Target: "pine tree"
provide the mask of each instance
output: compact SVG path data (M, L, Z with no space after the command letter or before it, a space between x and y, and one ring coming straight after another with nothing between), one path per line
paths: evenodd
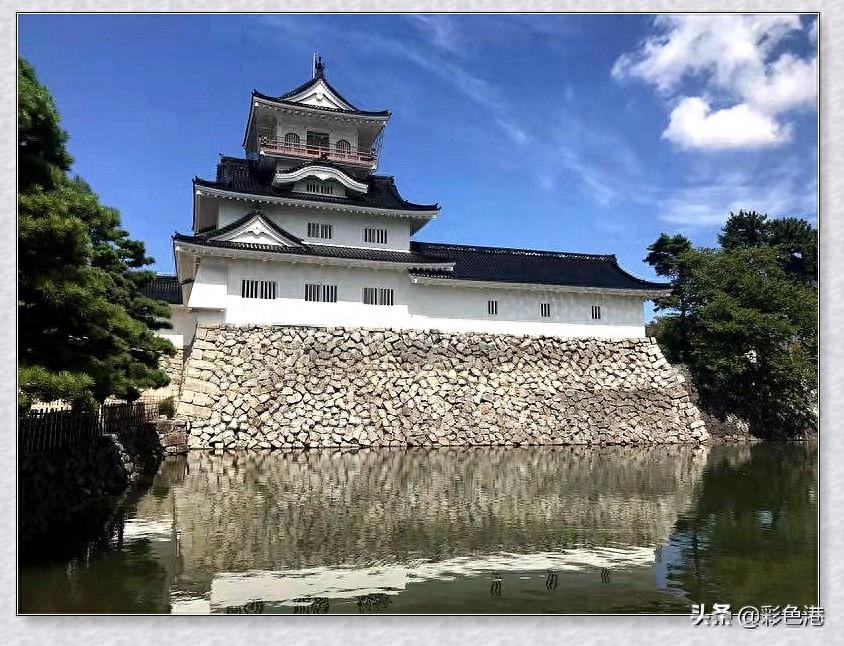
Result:
M808 222L795 218L769 220L766 215L751 211L731 214L719 235L720 249L693 249L685 237L661 235L650 247L646 262L672 281L672 294L657 304L663 314L650 327L669 359L688 363L705 405L715 413L737 413L750 422L752 432L761 437L785 437L800 435L814 427L817 390L817 232Z
M18 81L19 86L18 315L19 403L26 408L34 401L68 400L77 406L90 406L112 395L133 399L142 388L166 385L167 377L158 367L159 355L175 351L170 342L154 335L153 330L166 326L161 320L170 314L167 304L144 297L140 290L154 278L153 272L141 270L153 260L146 256L143 243L129 238L115 209L103 206L86 182L68 175L72 160L66 148L67 135L61 128L59 115L52 97L26 61L19 58Z

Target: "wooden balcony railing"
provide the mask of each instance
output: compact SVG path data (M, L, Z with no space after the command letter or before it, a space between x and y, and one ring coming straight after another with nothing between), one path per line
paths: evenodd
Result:
M371 149L341 148L334 146L327 147L319 146L312 146L299 143L289 143L279 139L267 136L260 136L259 141L260 150L265 153L309 159L323 159L334 162L370 168L374 168L377 161L377 155Z

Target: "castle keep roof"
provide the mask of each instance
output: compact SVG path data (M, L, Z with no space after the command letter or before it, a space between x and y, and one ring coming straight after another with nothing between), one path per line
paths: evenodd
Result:
M399 193L392 176L370 175L365 179L368 189L366 193L356 193L340 196L304 194L292 191L290 187L272 185L273 172L272 168L263 168L252 160L228 157L221 157L217 169L216 179L212 181L199 178L194 178L194 186L218 189L237 193L303 201L333 203L364 208L370 208L403 211L433 212L439 209L438 204L419 204L407 201ZM316 162L309 162L288 171L309 166L336 166L321 160Z
M422 254L411 251L386 250L307 243L277 225L264 215L260 210L256 210L224 227L191 235L176 233L173 237L174 241L201 247L276 254L290 256L373 262L407 265L408 267L433 266L439 268L450 265L450 260L433 254ZM229 233L235 231L251 221L256 219L277 233L285 244L266 244L219 239Z
M639 279L623 270L618 264L615 255L603 255L507 248L421 242L411 241L411 250L419 254L447 258L455 263L453 271L410 270L413 276L437 279L559 286L631 290L665 290L670 288L670 284Z

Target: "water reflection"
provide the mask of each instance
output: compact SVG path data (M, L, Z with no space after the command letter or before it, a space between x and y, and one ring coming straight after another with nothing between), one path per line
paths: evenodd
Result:
M249 614L269 613L514 612L688 612L690 600L702 595L767 593L771 586L760 560L780 555L790 573L814 563L812 507L816 511L816 451L792 446L773 456L772 447L660 448L526 448L518 449L329 451L215 454L199 452L165 462L150 490L127 506L124 517L98 547L72 559L29 564L21 573L21 611L120 611ZM779 483L767 483L773 471Z
M722 599L741 600L742 605L804 605L817 603L817 522L818 466L816 445L799 443L742 448L713 447L705 476L705 486L690 512L681 515L666 549L670 550L670 558L666 559L665 570L669 584L686 592L690 598L711 604Z

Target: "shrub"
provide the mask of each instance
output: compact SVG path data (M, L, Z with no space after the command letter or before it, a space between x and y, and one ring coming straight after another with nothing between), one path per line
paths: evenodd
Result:
M158 411L159 415L163 416L171 420L175 415L175 405L174 398L171 396L160 401L158 405Z

